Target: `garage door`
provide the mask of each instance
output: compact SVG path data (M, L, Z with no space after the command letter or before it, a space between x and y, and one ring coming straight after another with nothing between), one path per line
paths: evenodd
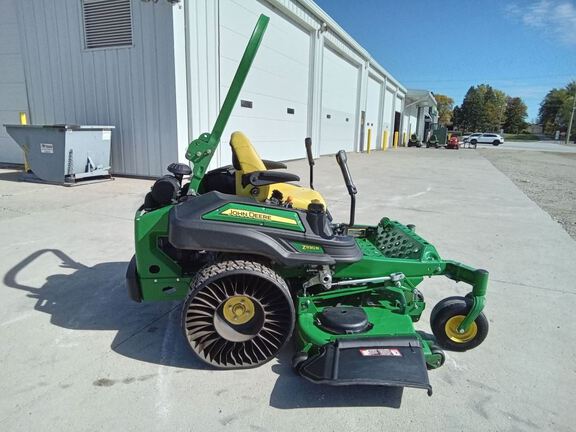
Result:
M379 119L380 109L381 83L371 76L368 76L367 93L366 116L365 125L366 129L365 138L364 149L368 149L368 137L370 136L371 140L370 147L373 149L380 147L382 139L379 135L380 130ZM369 135L368 131L372 131Z
M26 87L24 79L23 64L19 46L19 38L16 11L16 0L2 1L2 13L0 13L0 162L9 163L23 163L23 155L21 150L7 134L2 124L16 124L20 123L19 112L28 112L27 105Z
M386 89L385 99L384 103L383 124L383 131L388 133L388 147L390 147L392 142L393 136L393 121L394 93L391 89Z
M304 141L307 131L310 34L279 13L256 1L220 0L220 97L223 101L257 19L262 12L271 18L262 42L230 120L222 138L221 159L222 164L230 163L230 150L228 145L230 134L237 130L243 131L251 140L262 158L273 160L285 160L305 157Z
M324 48L322 87L322 115L320 135L320 154L332 154L341 149L353 151L355 147L354 140L357 117L357 93L359 68L328 48Z

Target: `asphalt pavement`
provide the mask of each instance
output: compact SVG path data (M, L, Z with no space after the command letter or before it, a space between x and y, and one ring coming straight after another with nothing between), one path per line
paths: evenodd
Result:
M434 395L429 398L424 390L371 387L335 388L311 384L294 374L290 368L291 348L286 349L277 359L255 370L215 371L202 366L186 349L180 329L179 303L132 303L124 287L125 268L133 252L133 217L152 181L120 178L112 182L70 188L17 182L17 173L0 169L0 346L0 430L13 432L37 430L76 431L372 431L392 430L485 431L574 430L576 374L574 364L576 244L562 228L476 150L401 149L349 156L349 165L358 187L357 222L374 224L383 216L415 224L417 232L436 246L442 256L491 271L486 312L492 328L484 344L466 353L449 353L445 366L429 373ZM314 186L324 193L336 220L348 220L349 200L333 156L318 159ZM417 328L427 331L430 306L446 296L466 293L468 288L439 277L424 281L421 289L430 305ZM307 167L304 161L289 162L289 170L307 179Z

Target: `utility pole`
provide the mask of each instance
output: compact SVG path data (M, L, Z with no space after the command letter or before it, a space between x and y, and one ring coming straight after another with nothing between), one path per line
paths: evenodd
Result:
M568 144L569 142L572 128L574 116L576 109L576 91L574 95L574 100L570 118L567 132L566 136L566 140L565 143Z

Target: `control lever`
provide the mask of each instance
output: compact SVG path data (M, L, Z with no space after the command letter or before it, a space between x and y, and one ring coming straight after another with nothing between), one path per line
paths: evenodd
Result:
M337 162L340 167L347 189L351 199L350 218L349 227L352 227L354 225L355 215L355 209L357 189L352 180L350 172L347 163L347 156L345 150L340 150L336 155Z
M310 188L314 190L313 183L313 168L315 164L314 159L312 153L312 141L310 137L306 137L308 138L305 138L305 144L307 155L307 157L310 169Z

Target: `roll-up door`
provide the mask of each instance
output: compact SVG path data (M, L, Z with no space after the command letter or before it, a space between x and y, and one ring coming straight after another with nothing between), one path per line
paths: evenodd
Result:
M322 95L320 154L327 154L335 153L341 149L351 151L355 150L354 140L356 127L359 116L357 115L358 95L358 84L359 68L329 48L325 46L323 62Z
M284 160L305 157L304 140L307 132L308 104L308 89L310 58L310 34L274 9L272 9L257 1L220 0L220 97L223 102L256 21L261 13L270 17L269 25L229 122L222 137L221 164L230 163L230 151L227 145L231 132L238 130L244 132L250 139L263 159Z

